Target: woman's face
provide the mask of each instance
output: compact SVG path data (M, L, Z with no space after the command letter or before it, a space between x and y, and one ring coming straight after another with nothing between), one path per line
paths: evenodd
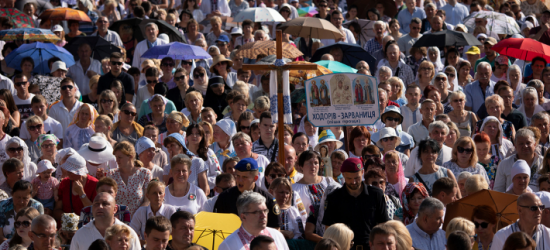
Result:
M132 114L137 114L135 107L132 106L124 108L120 113L121 114L119 119L120 119L121 122L125 122L129 124L133 123L134 119L137 116ZM131 114L126 114L126 112L130 112Z
M30 125L28 131L32 139L37 139L39 135L43 134L43 124L41 123L37 124L34 124Z
M462 66L464 67L460 68L459 73L462 76L467 76L469 73L471 69L471 67L467 66Z
M175 26L176 22L176 19L170 16L171 17L167 17L166 20L166 22L172 26Z
M435 77L434 85L440 92L444 92L447 88L448 84L447 83L447 77L443 75L439 75Z
M151 202L152 205L159 206L163 203L165 195L164 188L161 187L163 186L156 186L154 187L153 187L148 191L146 195L147 199Z
M213 135L214 141L219 142L226 143L230 139L228 135L218 126L213 126Z
M232 111L237 113L238 114L242 114L245 110L246 112L247 105L245 101L244 100L240 100L236 102L233 102L231 105L231 107Z
M129 236L121 232L113 236L113 239L109 240L107 240L107 242L109 245L111 250L128 250L129 248L130 240Z
M188 32L191 33L195 33L197 30L197 25L193 23L194 24L190 24L188 27Z
M58 37L63 39L62 36L62 32L60 31L54 31L54 34L58 36Z
M273 195L276 200L277 202L278 200L278 204L290 204L291 193L290 189L287 186L281 185L275 190L273 190Z
M354 142L355 151L357 152L361 152L364 147L366 147L369 143L369 139L363 135L360 136L355 138L354 137L353 144Z
M535 106L536 100L537 100L535 96L531 94L527 94L526 96L525 94L523 100L526 108L534 108Z
M448 53L447 56L447 60L449 64L449 65L454 66L456 66L458 62L459 57L458 56L456 53Z
M449 69L444 73L448 76L447 77L449 83L453 83L455 78L456 78L456 75L454 70L450 69Z
M435 164L438 154L437 152L433 151L429 148L422 151L421 156L422 163L427 163L425 164L431 165Z
M116 151L114 154L116 158L116 161L119 167L125 167L130 165L133 159L132 158L132 157L125 154L119 150L120 151Z
M379 75L380 80L379 82L387 81L391 76L391 74L387 72L380 72Z
M488 221L480 219L474 217L473 220L474 224L476 224L475 231L476 234L480 237L493 235L494 233L494 229L496 225L488 222Z
M446 139L445 141L445 145L449 147L452 147L456 141L457 139L457 135L455 131L454 130L450 130L449 134L448 134Z
M439 60L437 51L428 51L429 60L432 62L436 62L436 60Z
M49 157L53 156L57 152L56 145L53 141L49 140L47 141L45 141L40 145L42 154L44 156Z
M121 101L122 95L122 91L117 88L113 88L115 87L111 88L111 89L114 93L116 97L118 102L120 103Z
M173 142L174 143L169 143L166 147L170 155L170 157L177 156L175 155L182 154L183 152L183 150L182 146L177 143Z
M498 125L496 121L486 122L484 129L482 130L488 134L490 138L496 138L498 134L499 130L500 123Z
M419 69L421 74L420 76L424 77L425 78L431 79L433 70L433 68L429 66L423 66L423 67Z
M33 67L32 63L31 63L27 61L25 61L21 66L23 74L24 73L31 73L33 69Z
M476 149L477 155L479 159L485 159L485 158L489 153L490 147L490 143L488 142L479 142L481 143L476 143Z
M473 155L473 149L474 151L473 145L469 142L464 145L465 146L460 146L463 150L462 154L461 151L460 153L461 149L457 150L457 157L459 162L469 162Z
M190 134L187 135L187 139L191 145L199 145L199 144L203 138L202 137L199 130L197 128L193 128Z
M16 221L14 224L14 226L18 235L23 238L28 238L28 233L29 233L31 229L30 225L31 227L32 220L29 218L25 216L20 216ZM20 226L15 226L18 225Z
M114 101L107 97L100 99L100 104L103 110L102 114L106 114L111 113L114 108Z
M140 154L139 155L139 159L143 162L148 162L152 161L155 155L155 148L153 147L147 149Z
M385 8L383 4L379 3L378 3L375 8L376 8L382 17L384 14L384 12Z
M393 23L390 27L391 32L395 32L399 31L400 27L400 25L396 22L394 23Z
M396 95L400 92L402 88L400 83L396 81L392 81L390 84L391 89L391 93L394 95ZM400 96L397 96L397 98L400 98Z
M234 141L233 145L236 153L239 158L243 157L245 158L250 157L252 148L252 144L242 138L241 138Z
M213 137L212 133L210 131L210 127L206 125L203 125L203 129L205 133L205 141L207 145L212 141L212 137Z
M241 120L240 123L240 129L239 127L240 131L241 131L249 135L250 135L250 127L251 121L249 120ZM286 137L286 132L285 135Z
M188 178L191 173L188 166L185 164L178 163L180 164L174 164L176 165L171 167L170 173L175 182L184 183L188 180Z
M305 123L304 121L304 127L305 131L308 136L313 136L316 132L316 128L311 123L306 121Z
M528 174L522 173L520 174L516 174L513 178L512 180L514 188L521 188L519 189L524 190L526 189L530 179Z
M351 8L348 12L348 13L350 17L351 18L355 18L357 15L357 9L355 8Z
M396 147L396 137L388 137L380 140L382 147L384 150L384 152L390 151L395 149Z
M415 191L413 195L409 199L409 205L410 209L415 210L413 211L418 211L420 205L425 198L425 197L422 196L420 192L416 191Z
M173 119L169 118L167 118L166 121L166 125L168 132L167 134L177 133L181 130L182 126L182 124Z
M428 95L428 97L426 98L432 99L434 102L439 103L441 100L441 94L437 91L431 91Z
M188 102L187 108L192 112L200 111L202 108L202 101L198 98L195 96L191 96Z
M320 165L320 163L317 157L312 157L312 158L304 162L304 165L302 166L304 175L313 176L317 176Z
M374 13L372 12L368 12L368 19L372 21L376 21L378 20L378 16Z
M217 32L221 31L221 23L216 21L217 22L211 22L212 30L213 31L217 31Z
M150 105L152 112L158 115L164 115L165 107L165 105L163 101L153 101L155 102L151 102Z
M10 158L15 158L21 161L23 161L24 151L23 147L16 143L12 143L8 145L7 144L6 148L7 153Z
M490 116L501 117L501 116L503 109L500 104L494 103L490 103L492 104L488 105L487 112Z
M31 193L32 189L27 189L29 190L19 190L15 192L14 191L12 195L13 199L13 203L14 207L16 207L20 209L26 207L27 207L28 204L31 198Z
M284 133L284 140L285 144L291 145L292 141L292 135L290 134L291 133L285 130Z
M386 180L383 178L369 178L366 182L367 184L382 189L383 192L385 192L386 184Z
M386 157L384 160L386 167L386 171L391 174L395 174L397 173L399 169L398 170L399 164L399 160L394 157Z

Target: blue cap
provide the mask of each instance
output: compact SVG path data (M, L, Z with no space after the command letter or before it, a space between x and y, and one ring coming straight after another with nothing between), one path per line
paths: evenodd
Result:
M229 39L227 35L220 35L216 41L217 43L217 41L229 43L230 40Z
M234 168L234 169L242 172L249 171L257 171L258 169L257 161L252 158L245 158L241 160L240 160Z

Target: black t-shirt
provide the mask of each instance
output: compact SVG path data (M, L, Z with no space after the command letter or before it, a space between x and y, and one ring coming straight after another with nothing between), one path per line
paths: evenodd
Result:
M94 102L89 99L89 95L83 95L82 98L82 102L85 103L92 105L95 109L99 111L99 109L97 108L99 108L97 100ZM99 100L99 97L98 98Z
M391 219L388 216L384 194L381 189L367 185L362 182L362 193L357 197L350 195L345 186L337 189L328 195L326 200L323 220L323 224L329 226L336 223L343 223L349 226L354 233L354 239L355 245L362 245L364 249L369 249L369 236L373 227L380 223L384 223Z
M223 192L219 195L214 207L214 212L219 213L232 213L238 215L236 203L237 199L241 193L236 185L235 186ZM266 198L266 204L269 211L268 214L267 226L273 228L280 228L279 224L278 215L274 213L274 206L277 205L273 196L267 192L255 186L252 191L256 192L260 194Z
M102 91L110 89L110 87L111 83L115 80L119 80L122 82L124 89L124 93L134 95L134 80L132 76L125 72L121 72L116 78L110 71L109 73L105 74L99 78L97 92L98 96Z

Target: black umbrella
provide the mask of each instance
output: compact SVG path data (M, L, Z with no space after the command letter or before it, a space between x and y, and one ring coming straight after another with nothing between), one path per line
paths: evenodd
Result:
M119 34L119 35L124 32L123 31L127 29L129 30L131 29L133 33L133 38L135 38L138 42L143 40L146 38L145 37L141 30L140 26L139 26L143 19L139 18L128 18L130 19L125 19L117 21L111 24L112 25L108 28L111 30Z
M353 68L355 68L358 62L363 61L367 62L371 70L376 68L376 59L369 53L359 45L355 44L351 44L343 42L339 42L334 44L322 47L317 50L310 60L310 62L315 62L321 60L322 55L329 54L332 48L339 47L343 53L343 57L341 63L345 64Z
M85 37L79 36L74 38L67 44L63 47L67 50L74 56L75 61L79 60L78 51L79 46L85 43L90 45L92 51L92 55L93 59L100 61L106 57L109 57L112 52L121 52L121 49L114 45L110 42L101 37L96 36Z
M34 2L36 5L38 13L39 16L44 10L53 8L52 4L48 1L38 0L20 0L15 2L15 8L19 9L19 10L23 11L25 3Z
M141 21L139 25L141 29L142 34L145 34L145 29L147 24L152 22L156 24L158 26L159 30L159 34L163 33L169 36L170 42L178 42L187 43L187 42L183 35L178 29L164 21L160 20L152 19L146 19ZM140 41L139 38L138 41Z
M446 30L437 32L426 34L421 37L412 47L429 47L434 46L442 48L448 46L468 46L466 45L475 46L482 46L481 42L477 40L477 38L471 34L449 30Z

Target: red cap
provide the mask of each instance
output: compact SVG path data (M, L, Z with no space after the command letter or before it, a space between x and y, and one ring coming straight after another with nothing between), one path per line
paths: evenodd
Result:
M363 164L359 158L347 158L343 163L340 170L342 173L347 172L358 172L362 170L363 170Z

